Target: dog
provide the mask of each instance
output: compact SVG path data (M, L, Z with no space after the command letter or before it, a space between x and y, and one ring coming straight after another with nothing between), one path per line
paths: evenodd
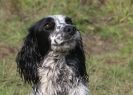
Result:
M40 20L33 25L29 28L28 33L24 40L23 46L22 47L18 53L16 60L18 71L25 82L31 84L33 89L30 95L89 95L88 82L88 77L85 64L85 56L83 48L81 35L76 27L73 23L70 17L69 17L62 15L50 15Z

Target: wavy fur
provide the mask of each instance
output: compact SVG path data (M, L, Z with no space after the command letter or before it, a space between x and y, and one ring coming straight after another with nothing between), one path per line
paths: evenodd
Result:
M85 57L82 42L82 40L79 33L75 28L70 22L64 20L65 16L60 15L56 16L50 16L41 20L36 23L30 28L28 33L24 40L24 43L18 54L16 59L18 70L23 80L28 83L33 85L33 90L31 94L32 95L88 95L88 87L87 89L88 76L86 71L85 62ZM52 24L54 28L50 27L50 29L46 29L44 28L48 23ZM57 25L61 25L59 31L56 30L57 26ZM68 28L64 30L60 30L65 28L64 27L66 28L67 27ZM68 40L71 39L70 41Z

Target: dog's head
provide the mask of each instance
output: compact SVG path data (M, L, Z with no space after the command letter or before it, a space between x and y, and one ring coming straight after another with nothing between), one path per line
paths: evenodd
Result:
M79 31L76 28L71 19L71 18L61 15L53 15L44 18L40 20L32 26L29 29L28 35L27 35L25 39L24 44L18 54L17 59L17 63L18 69L22 77L26 82L33 83L37 83L39 79L38 76L37 68L40 63L41 65L41 62L47 53L52 50L52 51L61 52L67 52L68 55L71 55L67 57L79 59L78 60L80 66L81 70L83 70L84 66L84 60L85 62L84 52L82 46L82 39L81 39ZM84 71L80 71L80 72L84 72ZM82 67L83 65L83 68L81 68Z
M42 53L43 53L44 49L45 48L47 47L45 46L47 42L48 49L52 49L54 51L63 52L68 51L72 49L76 46L76 43L79 39L80 41L80 35L72 21L71 18L61 15L52 15L54 16L49 16L45 18L44 18L38 22L30 28L30 31L34 31L36 32L36 36L38 41L38 44Z
M51 31L50 35L50 39L51 49L55 51L62 51L60 52L68 51L72 49L76 46L76 41L80 39L80 35L73 23L71 19L71 18L60 15L54 15L56 16L51 16L46 19L51 19L51 22L47 23L44 27L47 31L46 27L47 28L48 25L52 31ZM50 27L51 26L53 27Z

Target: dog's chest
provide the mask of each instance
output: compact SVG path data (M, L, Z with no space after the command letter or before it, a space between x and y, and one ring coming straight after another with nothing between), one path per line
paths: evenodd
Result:
M68 65L67 61L64 55L62 55L50 53L45 59L42 65L39 69L40 83L40 88L44 93L48 92L48 95L53 95L64 93L63 95L65 95L65 91L67 95L68 89L69 91L72 85L73 81L75 81L74 77L75 79L75 73L72 67ZM72 61L68 61L73 64L76 62Z

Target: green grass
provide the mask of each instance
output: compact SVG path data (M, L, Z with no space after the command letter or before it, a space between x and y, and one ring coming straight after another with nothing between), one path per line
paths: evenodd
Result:
M13 54L12 54L7 57L8 58L1 59L0 64L1 62L0 69L0 76L1 76L0 80L0 84L2 84L0 87L0 95L23 95L27 93L28 93L28 86L24 85L18 75L16 71L16 66L14 61L15 57L14 59L15 55Z
M102 56L98 57L100 56L90 58L89 62L87 62L92 64L88 64L88 65L90 72L90 87L93 94L94 95L131 95L133 94L132 87L133 87L132 83L133 79L132 74L132 66L133 64L131 60L132 60L132 57L127 56L119 54L120 53L113 53L115 54L111 54ZM131 56L133 56L132 54Z
M17 52L21 45L24 37L27 33L27 28L40 19L48 15L55 14L64 14L69 16L73 18L74 22L79 29L83 35L90 35L93 37L97 37L95 43L93 39L88 41L86 39L86 43L89 47L90 43L96 44L92 48L97 48L102 51L100 54L93 51L88 55L87 53L86 56L87 70L89 74L89 80L90 78L89 85L91 95L133 95L133 89L132 91L133 86L132 82L133 82L133 51L133 11L132 13L133 5L133 0L105 0L104 5L99 2L101 0L33 0L17 0L0 0L0 85L0 95L25 95L30 92L30 86L23 83L18 73L17 74L15 59ZM104 42L109 44L115 48L108 47ZM111 48L111 51L104 50L105 46L107 48ZM86 49L90 52L89 48ZM87 1L84 4L83 1ZM102 46L99 45L102 44Z

